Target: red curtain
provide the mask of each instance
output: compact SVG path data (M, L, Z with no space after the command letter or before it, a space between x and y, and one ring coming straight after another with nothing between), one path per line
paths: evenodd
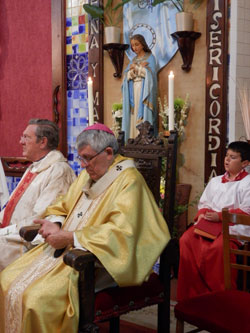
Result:
M52 119L52 72L51 49L51 0L20 0L16 1L2 0L0 2L0 156L22 156L22 151L19 142L20 137L30 118L43 118Z

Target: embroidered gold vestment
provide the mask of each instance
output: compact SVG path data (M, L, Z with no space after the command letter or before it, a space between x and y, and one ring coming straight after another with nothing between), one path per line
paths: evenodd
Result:
M82 246L95 254L102 264L118 285L123 286L141 284L149 275L153 265L170 238L169 231L156 203L142 176L135 167L124 169L115 180L99 195L92 193L90 187L89 196L93 195L93 203L90 207L86 216L75 230L77 240ZM10 333L27 332L43 333L54 332L77 332L79 316L78 287L78 273L63 263L62 257L54 258L54 250L46 244L37 247L24 255L0 273L0 332ZM47 208L46 215L58 215L66 217L63 228L70 231L70 220L79 200L84 193L82 188L90 180L88 175L84 170L71 186L66 196L56 204ZM110 169L126 159L118 155Z

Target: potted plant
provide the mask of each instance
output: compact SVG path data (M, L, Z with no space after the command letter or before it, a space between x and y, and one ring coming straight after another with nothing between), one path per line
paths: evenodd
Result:
M95 5L88 4L84 4L83 7L86 12L93 18L96 19L100 19L104 26L105 35L106 43L120 43L120 29L118 26L121 21L123 13L122 8L125 4L129 2L131 0L123 0L119 3L116 5L114 5L114 0L108 0L104 8L99 7Z
M175 112L174 120L174 124L175 129L178 133L178 142L177 165L177 179L178 177L178 170L184 163L184 156L180 152L180 147L181 143L185 140L185 127L187 124L187 120L190 109L191 103L190 105L189 94L186 94L185 100L179 97L174 99L174 114ZM163 136L169 136L169 121L168 117L169 111L166 94L164 96L164 101L162 104L160 97L158 98L159 106L159 116L161 117L161 121L163 129Z
M193 13L184 9L184 0L153 0L152 6L156 6L158 4L166 2L170 3L176 8L178 12L176 14L176 27L177 31L193 31ZM202 3L205 0L189 0L189 5L193 5L193 9L197 9Z

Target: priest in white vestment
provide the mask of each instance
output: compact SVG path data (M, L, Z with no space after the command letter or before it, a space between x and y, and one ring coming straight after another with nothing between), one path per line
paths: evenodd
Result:
M69 165L66 159L61 152L56 150L59 142L59 131L57 125L51 121L44 119L32 119L24 131L20 141L23 148L23 156L33 163L28 167L17 187L13 192L5 208L0 212L0 271L20 256L30 248L30 244L24 241L19 235L19 231L21 227L33 224L34 220L41 217L47 207L55 201L57 197L66 193L69 187L75 178L75 174Z
M79 309L78 282L79 273L63 263L63 255L55 257L55 249L65 249L64 253L74 246L91 251L99 260L102 266L97 278L98 289L117 284L121 286L138 285L147 279L152 271L152 266L168 242L170 237L167 225L143 177L135 167L133 160L117 154L118 144L112 131L103 124L94 124L83 131L77 138L77 145L79 157L81 164L85 169L71 186L66 196L46 210L46 216L50 216L51 220L40 219L35 222L41 225L40 234L45 240L46 244L40 245L28 252L0 273L0 331L5 333L34 332L38 333L59 332L78 333Z

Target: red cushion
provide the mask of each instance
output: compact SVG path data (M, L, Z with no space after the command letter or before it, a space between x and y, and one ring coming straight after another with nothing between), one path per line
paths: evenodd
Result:
M95 307L95 322L106 320L133 310L139 309L146 306L163 302L164 298L164 288L159 279L158 274L152 273L148 281L143 283L141 286L125 287L119 288L121 287L109 288L101 291L96 294Z
M226 333L250 333L250 294L246 292L235 290L228 290L226 291L215 292L208 294L199 296L178 302L175 308L175 315L177 319L180 319L200 328L211 332Z

